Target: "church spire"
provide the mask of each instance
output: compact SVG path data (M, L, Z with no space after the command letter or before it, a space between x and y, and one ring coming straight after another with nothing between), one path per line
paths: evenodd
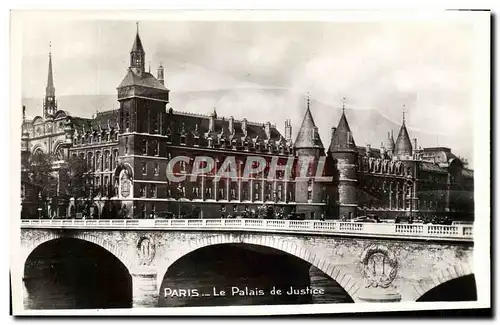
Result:
M145 71L145 53L143 47L142 42L139 35L139 23L137 22L137 26L136 35L130 54L130 68L137 74L139 74Z
M49 55L48 74L47 85L45 91L45 96L43 105L44 107L44 117L47 117L49 115L54 115L57 110L57 104L55 98L55 90L53 76L52 59L51 48L51 44L49 41Z

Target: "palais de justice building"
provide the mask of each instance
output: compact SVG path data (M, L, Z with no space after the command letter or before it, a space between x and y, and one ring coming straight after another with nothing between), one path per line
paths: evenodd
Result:
M360 215L371 214L392 218L403 215L449 215L454 219L472 220L474 212L474 184L473 171L447 147L417 148L416 138L412 144L404 119L395 141L391 130L380 149L357 146L344 110L337 126L332 128L329 147L323 146L308 103L301 126L293 140L290 120L285 121L284 135L270 122L254 122L219 116L214 109L209 116L176 111L167 108L170 90L165 86L163 66L159 66L156 77L145 69L145 54L140 37L137 32L130 54L130 63L125 76L117 88L118 109L99 113L91 118L78 117L57 107L52 68L52 58L49 53L48 79L43 104L43 115L30 119L23 115L21 153L24 160L40 152L52 154L57 157L53 173L71 156L79 156L85 160L92 176L96 195L94 202L95 217L103 217L103 207L107 201L120 209L124 207L129 218L163 217L167 211L171 215L188 218L216 218L229 215L240 215L264 204L286 215L292 212L305 213L306 218L319 219L322 213L327 218L353 218ZM166 174L169 160L178 155L192 156L191 163L177 163L173 172L189 175L195 156L211 156L219 167L227 156L236 156L238 179L219 179L214 173L198 177L193 183L189 177L182 183L170 183ZM283 166L291 156L296 161L303 155L327 158L323 176L332 176L334 181L326 182L317 181L314 177L297 180L295 170L291 179L285 180L281 171L272 181L267 179L271 158L277 157ZM22 186L22 201L24 214L35 217L39 204L36 191L27 181ZM242 172L247 157L256 155L264 157L268 163L264 172L245 179ZM75 201L58 192L56 202L52 207L59 216L76 216ZM309 172L312 177L317 169L312 165Z

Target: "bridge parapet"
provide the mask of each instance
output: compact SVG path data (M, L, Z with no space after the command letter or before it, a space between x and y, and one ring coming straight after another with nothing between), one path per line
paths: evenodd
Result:
M367 223L311 220L287 220L265 219L106 219L92 219L88 220L70 219L34 219L32 220L21 220L21 228L62 228L85 229L139 229L178 230L241 231L315 234L339 236L354 236L383 238L414 239L422 239L438 241L458 241L473 242L473 225L448 225L377 223Z

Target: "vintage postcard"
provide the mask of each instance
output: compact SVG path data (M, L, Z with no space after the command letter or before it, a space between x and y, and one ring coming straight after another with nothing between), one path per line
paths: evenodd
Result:
M244 315L343 313L490 307L490 13L450 11L423 13L370 11L261 11L12 11L11 18L12 205L11 214L11 275L14 315Z

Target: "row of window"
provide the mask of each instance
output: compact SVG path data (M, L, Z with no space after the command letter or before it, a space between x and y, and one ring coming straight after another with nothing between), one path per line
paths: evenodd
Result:
M165 198L209 199L228 200L249 200L260 201L264 199L264 201L277 201L284 202L285 200L293 201L293 187L288 186L288 197L285 199L285 186L282 184L277 184L274 190L272 184L266 184L263 188L260 183L254 183L252 192L248 183L242 184L240 194L238 184L231 183L228 188L224 182L220 182L216 188L216 183L210 181L202 185L200 182L186 185L180 182L177 186L171 185L165 185ZM155 184L140 184L138 196L154 198L158 197L158 186Z
M152 166L152 172L154 176L159 176L161 170L160 163L156 162L142 162L140 166L140 170L142 175L148 175L148 166ZM192 167L191 165L188 166L185 161L180 161L173 167L177 167L171 172L183 173L181 174L191 175ZM277 170L275 173L275 179L284 179L285 172L281 170ZM256 178L267 177L265 169L263 172L252 174L252 176ZM242 177L244 169L245 168L241 165L237 168L236 173L238 177ZM213 171L204 173L204 175L215 175L217 170L213 169L211 170ZM167 175L168 171L165 167L165 172L162 176ZM199 167L204 169L204 166ZM164 168L166 164L163 164Z
M103 152L99 151L95 151L95 155L93 152L87 152L86 154L82 152L78 153L73 153L72 156L76 158L76 157L80 157L85 163L90 170L103 171L109 170L108 171L114 170L116 168L118 159L118 153L119 155L118 149L113 149L111 150L104 150Z
M75 134L73 138L73 143L74 145L97 144L115 141L118 141L118 136L119 132L116 130L110 130L112 131L94 132L89 132L83 135Z
M182 145L205 146L209 148L214 148L238 150L252 151L265 153L269 153L292 154L292 148L285 143L276 143L264 141L261 143L260 141L248 140L243 141L235 138L231 141L222 137L215 136L215 137L210 136L206 139L198 137L193 137L192 141L187 141L186 136L180 135L178 141L173 141L171 136L167 134L165 144L168 145L177 144ZM150 140L142 138L140 141L139 153L145 155L158 156L160 151L160 140ZM126 146L125 153L128 154L128 139L126 139Z

